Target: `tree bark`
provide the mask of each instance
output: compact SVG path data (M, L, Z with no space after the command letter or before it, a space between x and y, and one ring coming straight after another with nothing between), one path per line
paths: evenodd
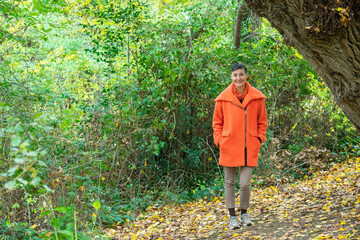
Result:
M259 16L267 18L272 25L282 34L285 43L297 49L312 66L327 85L332 93L336 102L356 128L360 133L360 0L339 1L311 0L245 0L248 7L254 10Z
M243 16L246 6L243 2L242 4L240 0L239 3L239 4L236 21L236 25L234 31L234 41L233 41L235 49L239 49L241 40L241 32L242 28Z

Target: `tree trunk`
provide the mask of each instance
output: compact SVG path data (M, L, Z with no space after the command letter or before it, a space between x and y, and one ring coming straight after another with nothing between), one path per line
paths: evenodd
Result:
M248 7L254 10L259 16L267 18L273 26L282 34L285 43L295 48L304 56L314 69L322 78L329 88L333 95L336 102L356 128L360 133L360 0L339 1L333 0L328 1L322 0L245 0Z
M242 26L243 16L246 6L243 2L242 4L240 0L239 3L239 4L236 21L236 25L234 31L234 45L235 49L239 49L241 40L241 32Z

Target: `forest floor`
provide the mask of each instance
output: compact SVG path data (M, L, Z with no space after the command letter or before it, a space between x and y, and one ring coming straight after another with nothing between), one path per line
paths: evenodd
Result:
M273 186L266 188L255 188L252 192L252 204L250 212L254 225L249 227L242 227L237 230L228 230L228 213L224 205L224 199L216 197L208 200L203 199L185 204L159 207L150 207L134 221L116 228L106 230L106 235L113 239L360 239L360 157L341 164L336 164L328 171L318 172L311 178L292 184Z

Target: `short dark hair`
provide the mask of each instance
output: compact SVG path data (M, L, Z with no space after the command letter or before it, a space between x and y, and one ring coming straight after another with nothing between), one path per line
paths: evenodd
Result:
M246 74L247 74L247 70L245 66L243 64L237 63L233 65L231 69L231 73L232 72L238 69L244 69L245 73Z

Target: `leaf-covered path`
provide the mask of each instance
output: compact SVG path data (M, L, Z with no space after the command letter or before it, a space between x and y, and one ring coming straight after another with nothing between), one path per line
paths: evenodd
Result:
M251 213L254 225L250 227L242 227L238 230L231 231L227 228L228 220L228 215L224 205L224 198L215 198L208 201L202 200L181 205L169 206L158 208L148 208L147 212L139 216L137 220L125 226L119 226L115 229L107 229L107 235L117 239L360 239L360 157L341 164L336 164L330 171L318 172L310 179L290 185L280 185L276 187L272 186L264 189L255 189L252 193L252 200Z

